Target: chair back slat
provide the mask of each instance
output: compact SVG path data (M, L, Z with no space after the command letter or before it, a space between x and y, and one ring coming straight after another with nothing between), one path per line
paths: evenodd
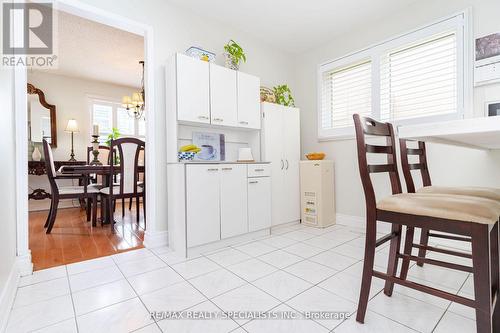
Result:
M365 199L367 208L367 214L374 214L376 210L376 199L372 181L370 175L372 173L377 173L388 172L390 180L392 193L395 194L401 193L401 184L398 173L394 130L392 124L379 122L371 118L365 117L355 114L353 116L355 125L358 157L358 165L365 195ZM387 157L387 164L368 164L367 153L385 154ZM371 135L382 136L386 138L386 146L381 146L366 144L366 135Z
M138 194L137 182L139 181L138 169L140 163L139 155L140 157L141 152L145 147L145 142L136 138L120 138L112 141L110 147L111 151L115 151L115 148L120 162L119 166L120 179L119 186L120 192L114 194ZM110 158L111 172L114 173L115 167L115 158ZM143 160L141 164L145 165L145 160ZM111 186L110 192L112 195L112 187Z
M46 167L45 167L48 178L52 193L58 193L58 188L56 183L55 178L57 174L56 173L53 155L50 145L46 139L43 139L43 147L45 159L45 163Z
M411 170L420 170L422 181L423 187L432 185L427 161L426 154L426 146L424 141L418 141L418 148L408 148L407 144L411 140L404 139L400 139L400 149L402 169L408 193L415 193L415 186ZM418 163L409 163L409 155L418 155Z
M388 154L392 154L393 152L393 151L391 146L386 146L376 145L366 144L366 149L367 153L373 153Z

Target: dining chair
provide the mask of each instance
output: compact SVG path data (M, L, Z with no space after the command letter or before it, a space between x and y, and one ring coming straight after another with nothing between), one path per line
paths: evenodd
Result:
M401 160L402 169L408 193L435 193L442 194L461 195L484 198L494 200L500 203L500 189L494 188L467 186L469 187L456 187L436 186L432 185L427 159L426 144L422 141L416 141L404 139L399 139ZM459 241L470 242L470 238L442 233L432 233L426 228L422 228L420 236L419 257L425 257L428 250L431 251L440 250L433 247L429 247L428 244L430 237ZM420 173L423 187L416 189L412 173L412 169ZM417 156L417 163L411 163L410 156ZM423 266L424 262L418 260L417 265ZM408 144L412 144L416 148L411 148Z
M110 147L111 151L116 151L119 161L119 165L115 165L115 158L110 158L110 174L113 175L117 172L120 176L117 185L105 187L99 191L104 196L107 201L108 212L107 213L110 218L112 231L114 232L114 223L113 216L115 203L116 199L136 198L136 214L137 222L139 222L140 207L139 202L139 198L143 198L143 205L145 205L145 194L144 187L138 185L139 156L141 149L145 147L145 142L136 138L125 137L111 141Z
M139 164L140 166L144 166L145 152L144 148L141 148L140 152L139 153ZM144 175L145 177L145 172L139 172L138 181L138 186L144 187L144 181L145 183ZM129 201L129 210L131 210L133 202L133 198L130 198ZM145 216L145 206L143 203L144 214ZM122 214L124 214L123 211Z
M452 195L420 193L403 193L398 172L395 137L392 125L354 114L354 121L356 134L359 170L365 196L366 212L366 236L362 280L356 320L362 324L365 318L370 292L372 276L385 280L384 293L391 297L395 283L419 291L474 308L476 313L476 325L478 333L500 332L500 314L496 309L499 286L498 221L500 214L500 204L492 200L475 197ZM468 266L439 260L430 259L412 255L414 227L450 233L471 238L472 250L471 254L447 250L448 254L472 259L472 265ZM419 261L429 264L474 274L474 300L412 281L407 279L410 261ZM371 177L371 173L389 173L392 195L377 201ZM383 272L374 269L375 249L390 240L387 271ZM391 223L391 232L377 240L377 221ZM368 164L368 154L386 154L386 162L382 164ZM385 138L386 145L366 144L366 136ZM400 251L403 226L407 226L403 253ZM397 275L400 258L402 271Z
M56 219L59 201L62 199L88 199L92 206L92 225L95 226L97 218L97 197L99 193L99 189L88 187L88 180L86 176L78 175L59 175L56 173L52 151L47 140L43 140L43 146L47 173L51 190L51 203L48 217L44 227L47 228L46 234L50 234L54 225ZM56 180L67 179L83 179L83 186L59 186ZM89 215L87 210L87 221L90 220Z

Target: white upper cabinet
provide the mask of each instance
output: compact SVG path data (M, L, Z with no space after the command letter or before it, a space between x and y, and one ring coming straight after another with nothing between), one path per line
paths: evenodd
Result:
M240 72L237 72L237 92L238 100L237 102L238 106L237 108L238 126L241 127L256 129L260 129L261 125L260 118L260 79L255 76Z
M210 64L210 101L211 123L215 125L237 126L237 106L237 72L233 70L220 66L214 64Z
M186 121L210 124L209 69L209 63L181 54L176 54L176 61L177 95L177 119L180 121Z

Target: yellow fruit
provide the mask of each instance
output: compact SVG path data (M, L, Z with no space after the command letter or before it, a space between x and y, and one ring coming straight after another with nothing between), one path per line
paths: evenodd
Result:
M181 147L180 150L182 152L186 152L190 151L194 149L198 149L199 148L195 145L191 144L190 145L186 145Z

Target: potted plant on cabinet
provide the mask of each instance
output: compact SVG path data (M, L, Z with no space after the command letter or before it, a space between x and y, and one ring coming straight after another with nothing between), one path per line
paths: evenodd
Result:
M238 70L241 61L246 62L246 56L241 46L237 44L234 40L230 40L224 47L225 53L224 52L225 58L225 65L226 67L234 70Z
M295 105L293 96L292 96L290 88L286 84L284 85L280 85L273 87L273 91L276 99L276 103L281 105L294 107Z

